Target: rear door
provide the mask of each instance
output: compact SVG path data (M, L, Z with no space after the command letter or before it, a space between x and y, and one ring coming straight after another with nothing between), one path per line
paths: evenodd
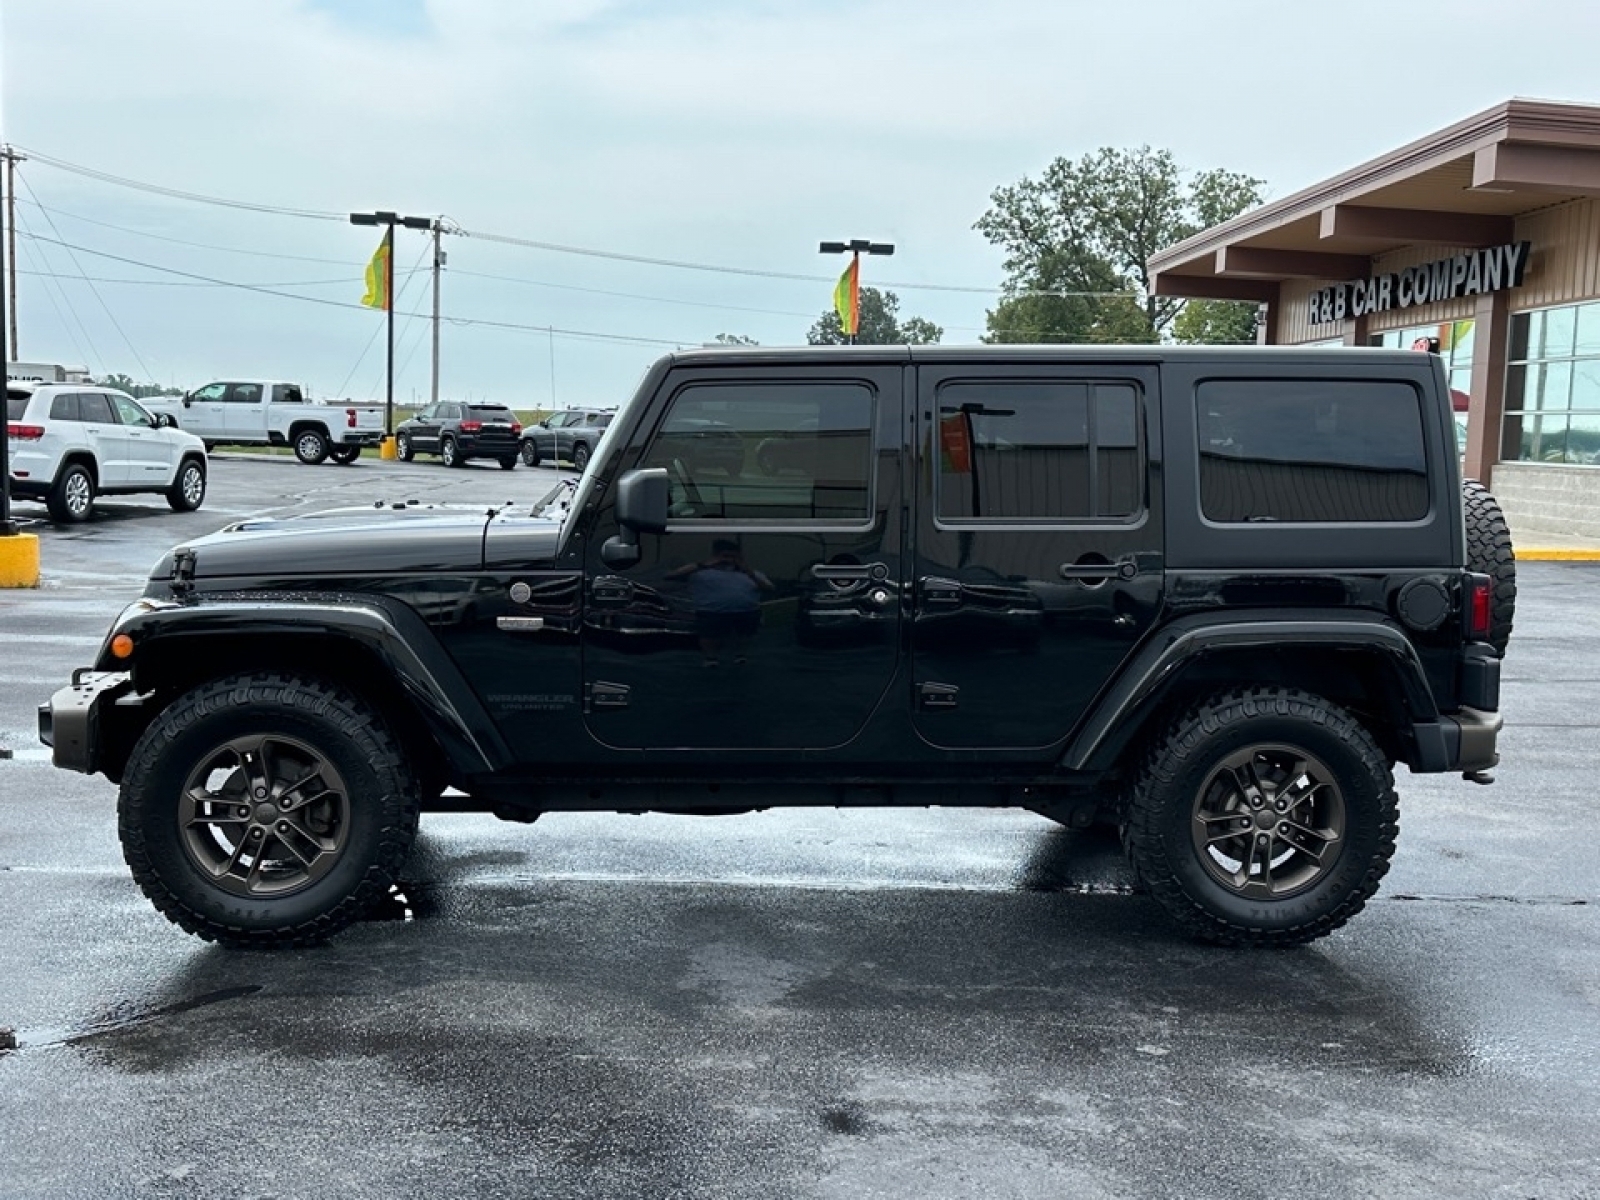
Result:
M265 390L262 384L251 382L234 382L230 386L224 407L227 432L230 439L242 442L263 442L267 440L267 407L265 401Z
M1163 595L1163 545L1157 473L1149 465L1159 461L1158 367L1112 363L935 365L918 368L916 418L920 476L933 484L919 490L911 645L916 730L928 743L942 748L1043 749L1064 739L1154 620Z
M134 483L136 451L130 430L119 423L108 395L100 392L80 392L78 396L78 410L83 432L96 460L100 487L117 489Z
M728 368L682 367L665 378L663 404L621 453L624 465L665 468L671 484L671 516L667 533L641 535L642 561L627 570L609 568L600 547L616 530L608 488L586 543L583 651L587 726L593 738L609 747L651 750L653 762L701 752L736 750L760 757L845 746L859 733L892 684L900 656L902 365L864 362L859 366ZM799 429L810 430L789 471L763 473L754 451L765 440Z

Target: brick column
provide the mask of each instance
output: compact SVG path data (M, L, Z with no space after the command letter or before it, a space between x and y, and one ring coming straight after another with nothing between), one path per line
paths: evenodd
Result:
M1493 466L1500 460L1500 447L1505 401L1506 363L1509 341L1510 299L1507 291L1477 297L1474 310L1474 332L1468 436L1463 475L1492 487Z

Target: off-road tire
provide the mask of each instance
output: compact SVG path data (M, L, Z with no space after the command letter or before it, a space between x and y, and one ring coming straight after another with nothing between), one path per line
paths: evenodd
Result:
M403 433L395 434L395 441L396 455L399 461L406 462L412 461L415 453L409 435Z
M1504 656L1512 631L1516 597L1516 562L1510 531L1501 508L1492 494L1479 482L1467 479L1463 484L1468 570L1492 577L1494 582L1492 592L1490 641L1499 655Z
M142 891L170 921L203 938L232 945L293 946L321 941L361 917L390 888L416 834L420 785L393 735L373 709L336 684L280 673L260 672L233 676L207 683L179 697L152 722L134 748L122 781L118 807L119 830L125 857ZM347 812L342 849L325 874L282 894L244 895L225 889L194 861L180 826L180 794L191 772L230 741L260 735L296 740L328 759L343 780Z
M47 501L48 511L55 520L68 523L81 523L89 520L93 514L96 492L93 474L82 463L71 463L62 470L50 492Z
M1181 927L1203 940L1234 946L1288 946L1306 943L1337 929L1363 908L1387 871L1398 835L1398 803L1388 762L1368 731L1348 712L1322 698L1296 689L1260 686L1213 696L1178 718L1146 754L1132 790L1123 837L1136 876ZM1326 765L1335 781L1342 811L1343 830L1335 859L1310 883L1279 898L1262 899L1238 894L1213 877L1195 844L1194 827L1205 798L1200 792L1225 760L1254 747L1294 750Z
M457 468L465 465L465 460L461 455L455 439L446 435L442 440L440 446L440 455L443 465L449 468Z
M330 449L328 457L334 463L338 465L348 465L354 462L361 456L361 446L337 446Z
M590 458L590 451L586 444L579 443L574 446L571 459L574 469L581 474L585 469Z
M537 447L532 440L524 440L521 445L520 450L521 461L528 467L537 467L541 460Z
M298 460L308 465L317 465L323 462L328 456L330 448L327 435L318 429L308 428L299 431L293 435L294 453Z
M188 459L181 464L173 484L166 492L165 496L170 508L176 512L186 512L198 510L202 505L205 497L207 480L206 469L198 459Z

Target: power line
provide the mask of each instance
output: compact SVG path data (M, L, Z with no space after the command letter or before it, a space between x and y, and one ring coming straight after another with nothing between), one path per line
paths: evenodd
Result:
M261 213L311 219L344 222L347 214L271 205L214 197L143 182L61 160L21 147L16 147L25 152L29 160L98 181L158 195L211 205Z
M570 255L700 272L811 283L834 283L835 276L788 272L661 258L564 244L467 229L452 221L444 232L477 240ZM173 198L241 210L312 219L344 222L348 214L238 201L150 184L67 162L20 147L32 160L95 180ZM887 279L876 285L880 288L992 296L1003 294L1004 288ZM1111 298L1136 294L1128 291L1110 292L1070 291L1030 291L1010 294L1007 298L1026 296L1050 296L1062 298Z
M91 294L99 304L147 378L154 378L134 345L95 285L91 281L88 285ZM68 246L68 255L79 274L87 282L87 274L78 262L72 248ZM59 239L60 232L55 226L50 214L45 212L46 222ZM27 188L30 196L37 200L25 175L21 178L23 186Z

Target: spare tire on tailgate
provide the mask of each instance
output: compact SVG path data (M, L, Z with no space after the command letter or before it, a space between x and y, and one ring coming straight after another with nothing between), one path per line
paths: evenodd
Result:
M1502 510L1492 494L1480 482L1466 479L1463 483L1467 568L1474 572L1490 576L1493 580L1490 641L1500 655L1504 655L1512 629L1516 594L1516 576L1515 557L1509 529Z

